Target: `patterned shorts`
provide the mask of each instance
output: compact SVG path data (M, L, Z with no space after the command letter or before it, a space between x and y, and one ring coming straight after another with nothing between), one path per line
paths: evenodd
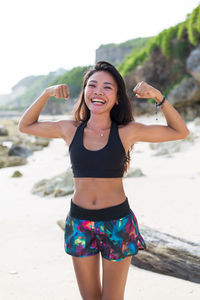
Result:
M128 256L137 254L138 250L145 250L146 246L145 242L139 231L138 223L136 217L131 209L129 209L129 214L123 217L116 219L100 221L96 221L81 219L73 217L68 213L65 223L65 229L64 238L65 242L64 245L66 253L78 257L84 257L94 255L100 252L103 258L113 261L119 261Z

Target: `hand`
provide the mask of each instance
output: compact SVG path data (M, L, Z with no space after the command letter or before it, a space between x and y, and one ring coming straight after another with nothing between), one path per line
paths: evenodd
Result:
M51 86L45 89L45 93L47 93L49 97L52 96L56 97L57 98L64 98L69 99L70 92L68 86L65 84L59 84L61 85L57 85Z
M156 102L160 103L162 101L163 97L162 93L158 90L150 85L143 81L137 84L133 90L136 94L136 98L151 98L155 100Z

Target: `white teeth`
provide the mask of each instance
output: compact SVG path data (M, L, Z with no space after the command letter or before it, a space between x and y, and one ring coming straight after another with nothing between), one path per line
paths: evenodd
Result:
M104 103L102 104L106 103L98 99L92 99L92 102Z

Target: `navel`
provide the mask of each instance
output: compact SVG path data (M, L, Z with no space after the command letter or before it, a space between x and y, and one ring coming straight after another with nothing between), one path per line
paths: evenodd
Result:
M92 204L95 206L96 204L96 200L93 200Z

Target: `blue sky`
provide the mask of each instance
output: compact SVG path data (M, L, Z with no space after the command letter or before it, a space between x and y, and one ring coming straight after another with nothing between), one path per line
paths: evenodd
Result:
M113 0L103 0L99 1L89 0L80 1L54 0L56 1L46 0L7 0L0 3L1 16L0 21L1 35L0 70L0 94L9 93L11 88L21 79L27 76L32 75L46 74L51 71L54 71L61 67L67 69L80 65L94 64L95 56L95 51L101 44L112 43L120 43L132 38L152 36L157 34L164 29L183 21L188 13L190 13L200 2L195 0L170 0L166 1L152 0L142 0L138 1L128 0L119 1Z

